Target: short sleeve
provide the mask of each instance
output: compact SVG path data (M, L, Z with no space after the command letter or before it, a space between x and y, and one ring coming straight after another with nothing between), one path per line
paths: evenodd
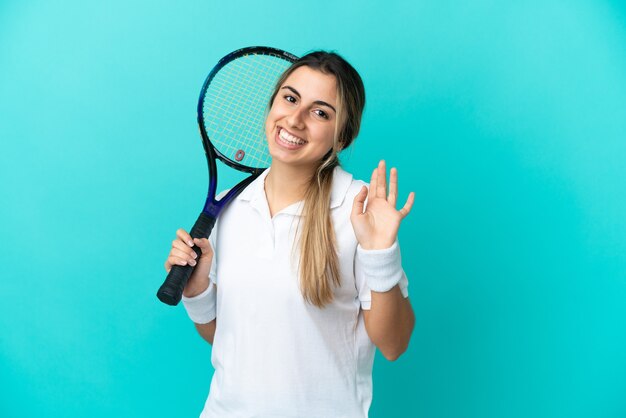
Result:
M358 247L354 259L354 269L356 285L359 299L362 309L367 310L371 309L371 290L367 283L367 277L376 274L380 271L385 271L385 269L379 270L376 268L377 264L382 265L387 263L388 253L395 250L394 247L398 245L397 241L392 248L381 250L364 250ZM400 264L394 267L399 270L400 277L398 283L403 297L408 298L408 279ZM397 263L400 263L399 258Z

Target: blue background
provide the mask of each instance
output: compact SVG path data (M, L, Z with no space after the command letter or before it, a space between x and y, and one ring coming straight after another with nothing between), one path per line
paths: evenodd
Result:
M206 167L195 120L196 99L204 77L217 60L231 50L250 45L273 45L300 55L314 48L334 49L344 55L361 72L369 95L361 136L343 158L346 168L365 180L380 157L399 168L401 194L416 191L416 207L403 224L400 238L417 322L409 350L394 364L377 355L371 417L626 417L626 6L618 1L552 0L516 2L476 1L161 1L1 0L0 5L0 232L2 236L0 294L0 417L135 417L198 416L207 394L211 375L210 347L197 336L182 307L170 308L158 302L154 294L164 278L163 263L176 227L190 227L202 206L207 186Z

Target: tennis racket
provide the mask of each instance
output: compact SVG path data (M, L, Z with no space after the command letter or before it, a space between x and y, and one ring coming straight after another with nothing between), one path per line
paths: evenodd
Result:
M265 110L279 76L298 58L282 50L266 47L249 47L234 51L222 58L207 76L200 93L197 109L197 118L207 159L209 171L209 186L207 199L203 209L190 232L192 238L208 238L219 214L231 201L270 165L271 159L267 147L264 128ZM169 305L177 305L181 299L183 290L195 267L188 265L182 266L174 265L157 293L157 297L163 302ZM233 169L251 174L233 187L220 199L216 201L217 172L216 160L218 159ZM192 249L200 256L202 251L195 245Z

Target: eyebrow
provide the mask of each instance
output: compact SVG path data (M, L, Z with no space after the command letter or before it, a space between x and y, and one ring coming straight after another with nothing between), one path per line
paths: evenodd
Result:
M336 113L336 110L333 106L326 102L319 100L317 100L312 103L328 107L331 109ZM281 88L281 90L283 89L287 89L291 91L300 98L301 98L301 96L299 92L294 88L290 86L286 85Z

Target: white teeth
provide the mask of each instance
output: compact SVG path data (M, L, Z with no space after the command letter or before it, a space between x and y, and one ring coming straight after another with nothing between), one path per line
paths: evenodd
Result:
M279 133L279 137L283 140L292 144L297 145L301 145L307 142L302 139L292 135L285 130L281 128Z

